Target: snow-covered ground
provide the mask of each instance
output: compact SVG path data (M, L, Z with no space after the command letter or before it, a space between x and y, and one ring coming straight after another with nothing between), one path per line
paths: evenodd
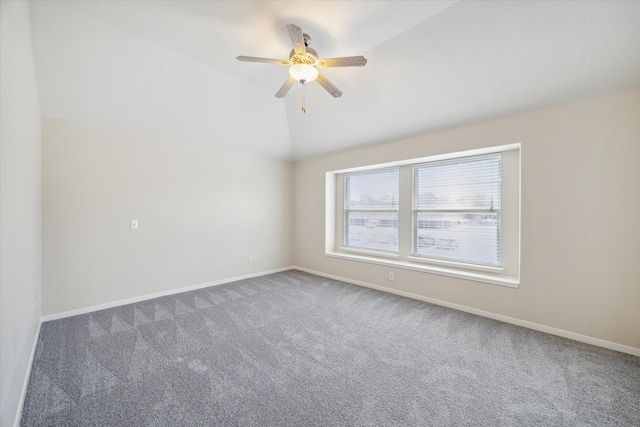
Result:
M464 224L442 229L418 228L418 238L416 255L422 255L435 258L464 261L484 264L497 265L501 264L497 250L499 237L497 224ZM348 242L349 246L376 250L398 252L397 228L372 226L350 226L349 231Z

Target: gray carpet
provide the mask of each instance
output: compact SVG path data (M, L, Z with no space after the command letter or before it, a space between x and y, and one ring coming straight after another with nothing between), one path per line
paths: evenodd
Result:
M22 418L21 426L471 426L640 426L640 358L622 354L422 302L291 270L280 273L44 323L39 339Z

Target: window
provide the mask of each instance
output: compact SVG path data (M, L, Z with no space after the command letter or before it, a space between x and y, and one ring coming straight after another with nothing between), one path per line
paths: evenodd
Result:
M501 266L500 216L501 202L501 154L496 154L425 163L413 166L413 246L412 255L417 256L497 267Z
M462 278L515 287L519 284L520 270L520 165L521 145L517 143L501 146L484 148L343 170L326 172L325 235L325 255L332 257Z
M392 168L344 175L344 228L343 243L345 248L351 248L375 250L398 253L398 214L399 172L398 168Z

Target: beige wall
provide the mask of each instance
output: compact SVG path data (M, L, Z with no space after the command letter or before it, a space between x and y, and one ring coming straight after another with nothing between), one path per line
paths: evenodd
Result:
M415 294L633 347L640 348L640 272L638 267L640 226L639 215L640 201L639 158L640 136L638 127L639 91L630 91L453 129L299 162L294 165L294 248L296 265L320 272ZM516 289L455 278L328 257L324 255L324 210L325 172L340 169L504 144L522 142L522 234L521 285ZM395 271L395 282L388 281L388 271Z
M291 265L291 163L258 158L184 142L170 142L43 117L42 127L43 231L43 314L57 313L283 267ZM130 230L130 220L139 220L139 230ZM249 254L255 258L252 264L247 261Z
M41 313L38 300L41 292L41 185L40 164L41 158L40 109L32 46L28 3L1 1L0 6L0 244L0 426L12 426L17 413L24 382L28 375L28 369Z

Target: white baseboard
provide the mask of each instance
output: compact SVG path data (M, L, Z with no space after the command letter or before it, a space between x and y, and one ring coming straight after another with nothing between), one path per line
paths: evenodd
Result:
M640 348L636 348L568 331L547 326L482 310L424 296L364 282L334 275L328 274L298 266L294 266L293 268L301 271L320 276L382 291L402 296L427 302L465 312L496 320L561 337L628 354L640 357Z
M31 351L29 361L25 375L19 400L14 420L13 427L19 427L21 419L29 381L31 376L33 362L35 358L35 354L40 335L41 327L43 322L41 318L38 325Z
M46 315L42 317L41 322L51 321L73 316L111 308L165 296L172 295L227 283L266 275L294 269L295 267L290 266L241 276L237 276L200 284L188 286L170 290L115 301L68 311Z

